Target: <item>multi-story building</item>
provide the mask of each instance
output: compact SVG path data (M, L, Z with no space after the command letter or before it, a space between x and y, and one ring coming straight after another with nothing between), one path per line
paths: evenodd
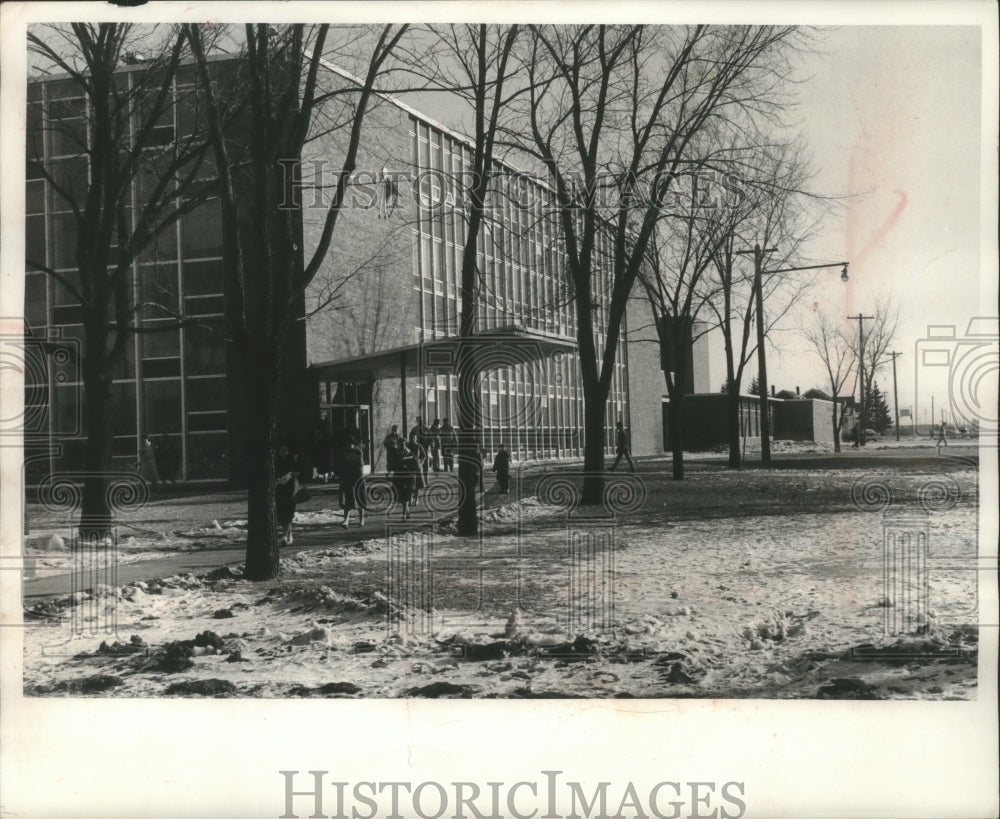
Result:
M306 455L317 444L356 429L371 465L380 459L379 441L391 424L412 425L418 417L458 420L454 349L461 306L461 259L466 227L462 184L471 168L471 141L394 99L379 98L366 117L358 166L326 260L303 298L301 324L286 359L288 394L282 414L283 434ZM583 400L573 307L565 282L565 259L552 192L543 184L500 163L480 239L477 333L495 352L482 377L482 443L489 453L503 440L517 460L582 456ZM115 377L114 457L121 468L133 467L141 437L171 438L180 457L181 480L240 480L246 432L237 371L220 327L226 307L219 205L208 201L163 231L131 267L138 304L146 293L166 294L176 311L204 322L178 328L150 313L139 317L145 329L161 323L163 332L137 334L129 340L125 362ZM79 141L64 138L75 122L83 134L87 104L81 89L65 78L29 82L29 138L26 254L67 277L74 275L75 220L34 163L41 161L54 177L86 178L87 160ZM309 142L301 159L302 251L309 259L326 217L325 196L343 157L335 129ZM25 316L35 335L83 343L80 310L73 297L53 276L27 265ZM82 390L78 375L55 374L50 366L47 377L49 457L35 463L35 472L76 465L78 445L63 432L78 432ZM613 451L615 420L629 418L628 348L622 343L606 412L608 450ZM173 89L178 103L159 127L164 145L186 131L193 72L184 66ZM350 78L331 65L321 83L343 84ZM595 278L596 292L607 292L602 271ZM606 317L600 304L595 326L603 328ZM131 191L133 213L142 191Z
M122 368L115 374L114 459L122 469L134 466L141 435L169 436L180 454L182 477L192 480L229 477L229 389L225 341L207 326L223 313L222 250L218 202L207 202L157 234L154 243L132 265L132 285L136 305L152 295L169 301L174 310L205 319L205 324L134 335L129 339ZM77 227L69 197L58 195L39 168L41 163L65 190L78 192L90 173L86 152L87 102L82 88L70 78L28 82L28 125L25 318L36 335L49 336L82 350L84 336L79 301L57 278L39 270L32 262L37 260L70 282L78 280L75 258ZM79 363L48 374L49 417L46 430L51 458L28 465L33 475L51 468L79 466L83 390ZM176 104L155 131L154 144L169 144L187 125L184 108ZM138 319L146 329L171 326L177 322L147 312ZM194 75L182 72L174 91L179 99L190 93ZM128 196L130 219L141 196L138 182ZM131 82L132 71L122 70L122 82Z

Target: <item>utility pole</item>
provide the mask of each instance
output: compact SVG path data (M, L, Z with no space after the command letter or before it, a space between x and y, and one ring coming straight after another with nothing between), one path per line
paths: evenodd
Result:
M848 320L857 320L859 324L859 372L860 376L859 389L859 425L857 434L859 446L864 446L865 440L864 428L867 422L866 401L867 392L865 381L864 338L863 320L874 320L874 316L865 316L860 313L856 316L848 316Z
M894 351L890 353L892 361L893 373L893 379L895 423L895 435L897 443L900 440L899 415L897 381L896 358L902 355L902 353Z

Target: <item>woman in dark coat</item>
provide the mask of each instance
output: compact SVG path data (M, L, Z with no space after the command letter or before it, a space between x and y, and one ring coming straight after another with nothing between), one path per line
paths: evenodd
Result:
M396 499L402 504L404 520L409 517L410 505L413 499L417 477L419 473L419 463L416 456L417 444L400 443L397 452L397 468L393 473L393 483Z
M277 520L282 533L281 537L286 545L291 545L293 541L292 530L292 521L294 517L296 504L295 499L298 490L297 471L297 460L287 445L280 445L275 462L275 484L276 512Z
M350 512L357 508L359 516L359 525L364 525L365 508L367 503L363 471L363 457L356 440L352 438L349 442L342 459L340 475L340 494L341 502L344 512L344 518L341 525L346 529L350 523Z
M410 441L407 448L414 458L416 463L417 467L414 477L414 481L412 497L412 503L416 504L419 499L420 490L424 488L428 485L427 471L427 449L417 441Z
M431 465L434 472L441 472L441 463L440 459L442 443L440 419L435 418L428 432L429 448L428 458L430 459Z

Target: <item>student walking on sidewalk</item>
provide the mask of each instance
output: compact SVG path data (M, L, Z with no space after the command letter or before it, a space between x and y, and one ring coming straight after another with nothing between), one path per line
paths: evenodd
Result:
M620 419L616 425L616 458L609 471L614 471L623 457L625 458L629 466L629 471L634 473L636 470L630 455L628 436L623 427L623 423Z

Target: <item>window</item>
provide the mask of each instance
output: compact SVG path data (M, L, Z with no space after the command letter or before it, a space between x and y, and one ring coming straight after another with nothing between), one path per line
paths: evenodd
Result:
M136 388L134 382L119 382L112 386L113 401L112 422L113 431L115 435L136 435Z
M73 324L82 324L82 309L79 304L69 304L71 305L55 306L53 309L53 323L70 325Z
M226 370L226 359L225 342L216 334L208 328L196 325L186 328L184 342L185 372L189 375L203 375L224 374Z
M89 188L89 181L88 162L86 157L75 157L52 162L49 168L52 179L52 208L54 212L71 211L73 203L81 208L84 206Z
M194 412L188 411L187 426L189 432L215 432L217 431L226 432L226 425L227 415L225 411L200 412Z
M224 293L223 269L222 260L197 262L185 261L182 266L183 276L184 296L190 296L216 295Z
M87 140L86 101L81 97L76 98L54 99L48 105L50 141L50 156L58 156L79 155L86 150ZM80 90L77 86L76 91Z
M46 263L45 251L46 247L46 224L44 215L28 215L25 221L26 228L25 241L25 264L27 270L37 270Z
M54 406L52 416L54 423L54 434L72 435L81 428L81 412L80 395L82 391L80 385L68 386L56 384L54 396Z
M79 299L70 293L69 289L58 280L54 278L52 280L53 300L55 305L79 305ZM76 288L80 289L80 279L79 272L75 270L61 271L58 276L67 281Z
M199 316L222 315L224 311L224 296L199 296L185 298L185 311L188 316Z
M159 232L144 249L139 256L139 262L173 261L177 259L177 242L176 225L172 225Z
M121 467L128 471L130 462L133 469L138 450L137 436L133 435L129 436L120 436L116 435L113 440L112 452L113 456L122 460Z
M44 144L43 107L39 101L33 101L29 99L26 109L26 144L29 154L41 158L44 154Z
M26 214L43 214L45 209L45 187L44 182L40 179L32 179L28 178L26 185ZM30 165L35 163L29 163L29 172L30 170Z
M158 119L157 123L151 129L143 142L142 149L146 150L158 148L172 143L174 139L174 128L172 111L168 110ZM140 127L137 123L137 129Z
M228 475L227 449L227 437L225 432L214 432L212 433L190 433L187 437L187 465L188 479L222 479Z
M174 357L179 356L179 331L174 326L169 329L157 332L147 332L142 334L142 355L144 359L151 358ZM146 322L144 326L145 330L151 330L159 326L170 326L171 322Z
M185 399L187 412L212 412L225 411L227 402L226 382L224 378L187 378L185 382Z
M217 257L222 255L221 216L219 202L213 201L201 205L182 218L182 251L185 258Z
M420 261L421 273L423 278L429 278L432 274L432 264L431 251L432 243L430 237L426 234L421 234L421 256Z
M142 361L142 377L145 379L176 378L180 376L180 357L169 357L167 358L147 359Z
M143 434L155 435L164 432L171 432L180 430L181 411L180 380L174 379L165 381L148 381L143 384Z
M36 273L25 276L25 319L33 326L42 326L48 323L46 296L47 288L45 275Z
M445 272L443 260L443 251L441 239L435 239L433 243L433 251L432 270L434 282L434 292L439 295L444 292L444 285L443 280L445 276Z
M140 279L140 297L143 302L155 305L144 308L144 317L151 318L164 317L164 312L160 307L176 312L178 303L177 294L177 269L175 264L156 263L139 265Z
M52 238L53 264L56 269L72 268L76 266L76 258L78 231L78 223L72 213L54 214L52 220L53 234Z

